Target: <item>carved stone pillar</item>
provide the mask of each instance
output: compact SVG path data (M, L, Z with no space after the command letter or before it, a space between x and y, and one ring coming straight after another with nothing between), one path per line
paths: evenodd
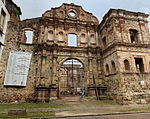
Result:
M53 80L52 84L56 84L57 78L57 67L56 69L57 61L57 56L55 54L53 57Z
M89 33L90 30L88 26L87 30L88 40L88 46L90 46L90 31Z
M54 43L57 43L56 35L57 31L56 27L54 27Z
M99 46L98 41L98 34L96 30L96 46Z
M100 56L101 52L100 47L97 47L97 66L98 74L102 73L101 72L101 54Z
M88 53L89 67L89 73L88 74L89 84L90 86L93 82L93 74L92 70L93 72L92 63L92 55L90 47Z
M56 44L54 44L53 49L53 77L52 84L57 84L58 79L57 72L57 56L58 58L57 54L57 50L58 48Z
M57 93L57 97L60 98L60 91L61 89L60 84L61 86L60 81L60 75L61 71L59 69L58 74L58 86Z
M48 38L48 29L49 28L45 27L44 36L44 42L46 42Z

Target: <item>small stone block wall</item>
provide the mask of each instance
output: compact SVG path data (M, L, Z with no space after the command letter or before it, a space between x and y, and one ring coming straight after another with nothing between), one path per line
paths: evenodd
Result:
M11 110L8 110L8 116L26 116L27 112L26 114L26 110L20 109L15 109Z

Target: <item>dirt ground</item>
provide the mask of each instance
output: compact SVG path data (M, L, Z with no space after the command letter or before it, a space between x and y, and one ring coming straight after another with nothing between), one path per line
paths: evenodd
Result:
M150 105L136 105L138 104L132 105L120 105L115 103L115 102L108 100L96 100L90 99L92 100L85 98L82 99L78 98L69 98L69 97L66 99L64 99L64 103L69 106L68 107L61 109L63 110L58 111L55 113L56 117L71 116L89 115L91 115L105 114L120 113L127 113L144 112L149 112L150 110ZM63 102L63 100L60 100L60 102Z
M7 117L7 111L11 109L26 109L27 113L27 114L34 113L35 117L38 117L37 113L43 115L44 112L44 116L40 116L40 117L47 118L52 118L50 117L49 116L49 112L53 112L53 117L57 117L58 119L62 117L68 117L73 116L69 119L76 119L75 115L79 119L122 119L150 119L150 115L149 114L145 114L137 115L137 114L125 116L119 114L132 113L137 113L150 112L150 104L138 105L137 104L131 105L121 105L117 104L111 100L96 100L92 98L88 98L84 97L85 98L75 97L66 97L59 100L53 102L47 103L43 103L33 104L35 103L27 104L11 104L13 105L7 104L0 104L0 115L5 114ZM94 116L97 115L111 115L118 114L120 115L112 116ZM135 117L137 118L133 118L133 116ZM149 116L149 118L146 117ZM81 116L80 118L78 117Z

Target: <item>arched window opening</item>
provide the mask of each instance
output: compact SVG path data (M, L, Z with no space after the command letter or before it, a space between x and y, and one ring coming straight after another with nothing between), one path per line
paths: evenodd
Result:
M76 34L68 34L68 46L77 47L77 38Z
M110 71L109 70L109 65L107 63L105 67L106 67L106 72L108 75Z
M5 22L6 14L2 8L0 18L0 28L3 30Z
M95 37L93 33L90 37L91 43L96 43Z
M84 74L84 67L83 65L79 60L75 59L69 59L65 61L61 67L60 80L60 88L61 86L60 90L61 88L60 94L63 96L68 95L66 96L71 95L81 95L83 89L85 85Z
M115 63L114 61L111 62L112 66L112 71L113 73L116 72L116 68Z
M26 42L27 43L32 44L33 40L33 31L27 30L25 31L24 32L24 38Z
M53 31L49 31L48 34L48 40L54 40L54 36Z
M87 41L86 37L84 33L82 33L81 36L81 42L83 43L87 43Z
M124 61L124 67L126 71L129 71L130 69L129 61L127 59L125 60Z
M70 17L75 17L76 15L77 14L73 11L70 11L69 14Z
M105 48L107 44L106 39L106 38L105 36L102 40L104 48Z
M64 41L64 39L63 32L59 32L58 37L58 41Z
M135 63L137 71L138 72L143 73L144 72L144 68L143 59L141 58L135 58Z
M130 37L131 43L135 43L138 42L138 31L134 29L130 29L129 31L130 33Z

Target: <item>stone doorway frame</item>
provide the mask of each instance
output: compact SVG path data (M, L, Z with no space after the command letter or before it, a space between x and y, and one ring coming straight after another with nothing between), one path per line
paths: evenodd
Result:
M88 82L87 84L88 80L88 75L87 68L85 66L86 63L82 61L84 60L78 57L67 57L63 59L59 62L58 75L58 89L57 94L58 92L57 96L58 94L58 98L61 98L60 91L60 74L61 70L60 69L64 62L70 59L74 59L79 61L83 66L84 74L84 78L83 78L85 86L85 96L89 95L88 94L88 84L87 86Z

